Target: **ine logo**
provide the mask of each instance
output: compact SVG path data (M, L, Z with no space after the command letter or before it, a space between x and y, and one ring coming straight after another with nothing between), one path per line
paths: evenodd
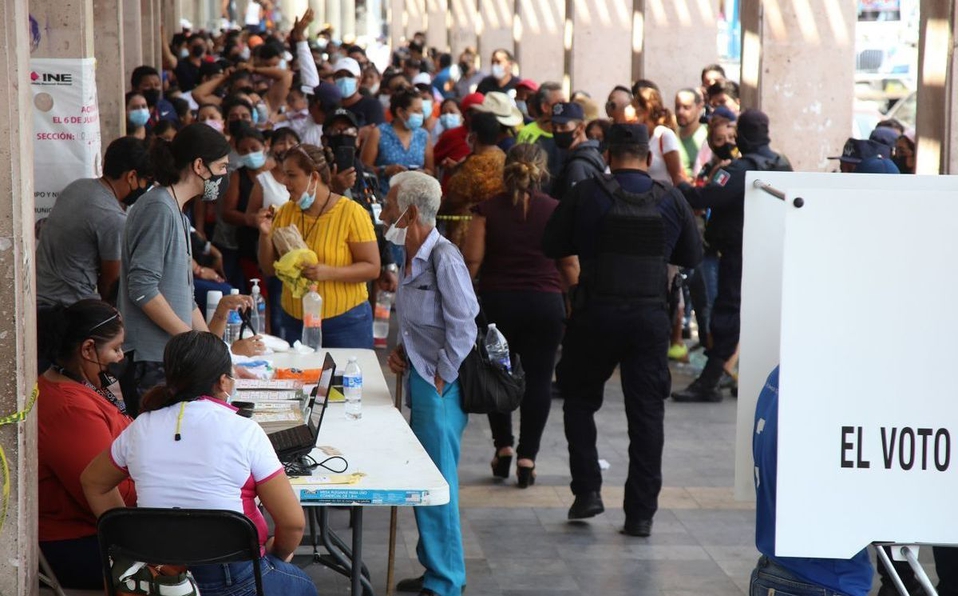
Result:
M73 84L73 75L69 73L39 73L36 71L31 71L31 78L32 84L44 86L50 85L61 86L68 86Z

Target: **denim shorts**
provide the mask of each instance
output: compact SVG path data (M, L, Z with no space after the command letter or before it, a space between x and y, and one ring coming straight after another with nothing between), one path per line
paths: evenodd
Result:
M253 563L247 561L235 563L195 566L189 567L202 596L256 596L256 590ZM263 579L264 593L268 596L272 594L280 594L284 596L317 596L316 586L306 573L291 563L287 563L271 555L265 555L259 562Z
M766 556L761 556L751 576L749 596L843 596L842 594L817 584L810 583L794 574L784 567Z

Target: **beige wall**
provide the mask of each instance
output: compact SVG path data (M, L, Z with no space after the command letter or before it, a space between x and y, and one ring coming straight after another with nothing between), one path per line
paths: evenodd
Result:
M427 46L437 48L441 53L449 50L449 25L451 21L447 22L448 16L449 0L425 0L426 5L425 9L427 26L426 31Z
M644 59L644 77L658 84L669 107L675 94L680 88L700 85L700 69L707 64L716 62L718 57L716 37L717 31L716 21L718 16L715 2L692 0L645 0Z
M775 3L765 3L760 29L756 29L758 0L749 0L743 8L743 23L747 23L750 30L743 26L744 39L742 81L749 89L743 98L745 104L759 107L769 116L772 147L786 154L797 171L821 171L830 168L827 156L840 154L844 142L852 133L852 108L856 11L854 3L841 0L781 0ZM815 76L808 76L810 65L829 65L814 70ZM746 19L745 9L751 11Z
M467 47L476 47L478 41L476 32L478 24L478 12L475 0L448 0L452 20L450 45L454 61L458 58L459 54Z
M573 22L571 88L575 90L582 89L589 93L601 107L604 103L610 90L617 84L629 85L631 81L631 52L627 50L632 43L632 0L574 0L572 18ZM616 47L616 51L608 50Z
M565 0L518 0L518 12L519 26L517 32L517 60L520 67L522 76L538 81L552 81L563 83L565 78L564 64L565 48L564 42L565 20Z
M479 0L479 6L481 27L477 44L481 62L481 70L489 74L491 55L494 50L501 48L514 52L515 46L513 35L513 21L518 0Z
M95 47L96 65L96 80L101 136L101 144L103 152L111 141L125 134L125 97L126 83L123 47L123 30L124 26L123 9L123 0L93 0L93 11L98 15Z

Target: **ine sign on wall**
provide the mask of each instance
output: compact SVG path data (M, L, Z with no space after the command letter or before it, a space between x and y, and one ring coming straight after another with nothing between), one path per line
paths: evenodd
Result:
M958 195L958 177L783 173L750 173L746 198L741 354L742 367L737 478L740 494L751 487L752 469L750 451L755 397L770 369L781 362L780 383L776 555L848 558L872 541L958 545L958 519L953 502L958 491L958 393L955 380L958 357L958 318L950 315L958 290L958 278L952 274L958 261L958 227L952 214ZM752 187L752 180L759 178L787 194L785 202Z

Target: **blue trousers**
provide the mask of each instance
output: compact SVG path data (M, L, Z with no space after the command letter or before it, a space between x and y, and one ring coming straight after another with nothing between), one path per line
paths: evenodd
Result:
M432 385L421 377L414 369L410 367L408 387L411 399L411 428L449 485L450 499L447 505L414 507L414 512L419 533L417 548L418 559L425 569L424 588L431 590L440 596L460 596L466 581L466 573L459 513L458 484L458 467L462 434L468 422L468 416L461 408L460 385L458 381L445 386L441 397Z
M751 575L749 596L769 596L773 595L806 596L844 596L842 594L820 585L808 582L766 556L761 556Z
M322 321L322 348L352 348L373 349L372 320L372 310L369 301L365 301L340 315L326 319ZM281 325L279 333L274 331L274 335L281 337L291 344L302 339L302 331L303 321L287 313L280 307Z
M202 596L256 596L253 562L246 562L189 567ZM284 596L317 596L317 588L311 579L299 568L291 563L287 563L271 555L266 555L258 561L261 568L264 592L267 596L280 593Z

